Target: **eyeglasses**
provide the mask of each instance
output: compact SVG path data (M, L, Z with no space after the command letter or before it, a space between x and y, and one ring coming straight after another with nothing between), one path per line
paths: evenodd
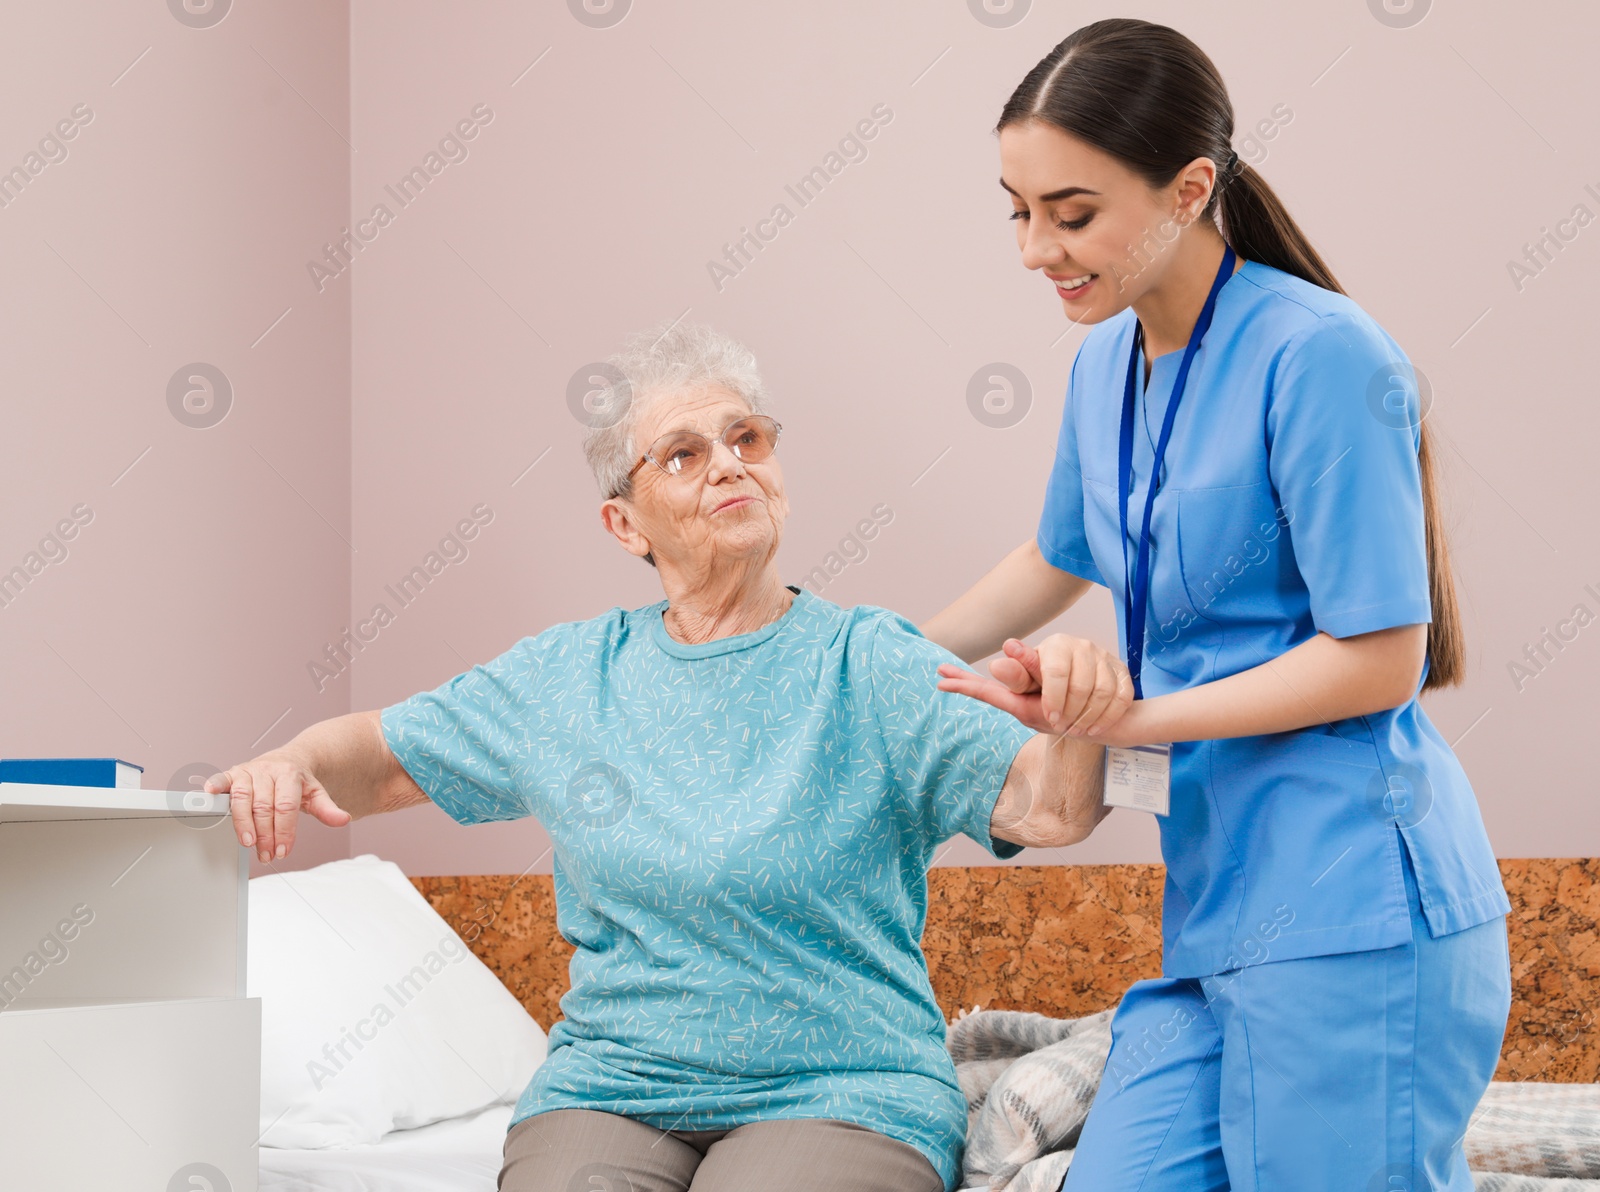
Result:
M707 437L694 431L681 430L668 433L657 440L626 476L629 481L646 462L653 463L667 475L690 480L704 470L712 453L712 443ZM781 425L767 415L756 415L739 419L727 426L720 435L721 440L742 463L759 463L772 455L782 431Z

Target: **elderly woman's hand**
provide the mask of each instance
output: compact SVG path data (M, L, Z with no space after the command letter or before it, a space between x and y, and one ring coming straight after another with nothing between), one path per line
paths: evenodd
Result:
M328 826L339 827L350 823L352 816L336 805L320 782L297 756L283 749L270 751L209 778L203 788L208 793L229 793L232 820L241 845L254 848L262 862L285 856L294 845L297 817L303 809Z
M960 667L949 664L939 667L939 689L959 692L987 702L1011 714L1037 732L1097 737L1121 719L1133 702L1132 678L1120 658L1091 641L1056 633L1044 639L1036 650L1013 637L1003 644L1004 656L991 662L992 680L985 680Z

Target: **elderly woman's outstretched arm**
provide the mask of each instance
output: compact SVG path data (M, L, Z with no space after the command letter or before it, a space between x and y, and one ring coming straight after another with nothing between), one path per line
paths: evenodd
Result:
M1017 752L989 822L991 836L1029 847L1057 847L1078 843L1087 837L1111 809L1103 803L1104 757L1105 747L1091 740L1059 734L1038 733Z
M427 802L428 798L399 763L383 739L378 709L331 718L309 726L289 742L209 778L203 788L210 793L228 793L235 832L243 847L254 848L262 862L285 857L296 840L298 816L303 810L329 826L342 827L353 819Z

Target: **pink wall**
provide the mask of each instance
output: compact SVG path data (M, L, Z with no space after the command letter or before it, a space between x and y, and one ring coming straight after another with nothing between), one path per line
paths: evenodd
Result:
M10 442L43 442L7 468L0 565L11 566L78 500L97 512L72 552L0 613L6 701L0 753L115 753L145 762L149 787L189 760L237 761L330 714L385 705L437 684L553 623L660 599L656 574L604 534L565 385L637 327L677 314L725 328L756 350L776 398L793 509L780 559L797 584L880 502L894 520L821 594L927 619L1035 529L1078 331L1065 324L1053 292L1019 265L991 129L1003 99L1030 66L1078 23L1119 12L1174 23L1202 44L1230 82L1239 148L1277 188L1350 292L1397 338L1430 380L1470 650L1470 682L1425 704L1473 777L1497 852L1504 856L1600 854L1586 743L1596 712L1600 625L1582 630L1520 688L1508 666L1580 604L1600 616L1594 405L1578 368L1596 310L1594 230L1579 228L1535 278L1514 284L1507 265L1581 206L1600 213L1600 135L1571 94L1600 15L1564 5L1557 36L1509 36L1500 7L1438 4L1411 28L1386 24L1362 4L1266 11L1254 4L1035 5L1016 25L986 27L965 4L636 4L610 28L582 23L567 7L353 0L348 27L335 5L243 6L210 30L185 29L156 5L136 17L112 6L91 32L39 11L7 46L4 157L18 158L77 101L89 101L97 120L0 217L0 242L24 287L6 287L16 395L3 411ZM464 829L430 806L309 834L286 866L374 851L417 873L549 871L546 837L533 821ZM164 408L165 378L192 359L215 360L239 391L229 418L204 432L180 425ZM1032 389L1025 415L1005 429L980 424L966 406L968 380L997 360L1020 368ZM1123 812L1077 848L1021 862L1157 860L1153 823ZM386 592L480 504L493 513L468 552L403 609ZM323 692L307 665L382 601L395 618ZM714 284L707 264L782 201L795 216L737 275ZM805 207L785 191L866 119L876 134ZM1053 628L1115 641L1109 594L1097 589ZM316 282L306 264L348 227L370 238ZM433 152L437 174L404 206L387 190ZM959 840L942 861L973 864L986 854ZM906 444L900 458L870 448L893 435ZM1277 121L1272 140L1249 138L1260 120Z
M303 1L237 7L211 28L181 23L165 3L8 4L0 44L0 172L43 165L14 191L0 191L0 331L6 390L0 409L0 574L53 559L0 597L0 756L115 755L143 765L146 788L182 787L193 767L223 766L268 748L312 721L348 709L348 682L318 698L304 672L313 645L345 623L350 602L350 312L348 291L313 292L303 262L348 219L348 16L344 4ZM294 855L304 865L348 854L348 832L310 833ZM42 144L75 109L88 113L67 140ZM49 538L74 508L84 520L67 543ZM211 390L187 383L196 362L219 370ZM176 413L167 395L178 376Z

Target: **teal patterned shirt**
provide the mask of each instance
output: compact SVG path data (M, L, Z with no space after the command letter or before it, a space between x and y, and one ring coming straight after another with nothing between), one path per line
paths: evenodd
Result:
M989 817L1016 753L1034 733L1007 714L965 695L937 690L937 665L960 661L895 612L872 606L845 607L796 588L786 614L756 631L692 645L672 640L661 621L667 602L556 625L438 687L381 710L387 745L429 798L464 825L535 816L553 838L558 931L577 948L547 1056L518 1101L511 1124L559 1107L621 1113L662 1129L719 1130L765 1119L830 1118L859 1124L919 1148L951 1189L957 1186L967 1115L921 950L929 864L942 842L962 832L1004 859L1021 847L989 838Z

